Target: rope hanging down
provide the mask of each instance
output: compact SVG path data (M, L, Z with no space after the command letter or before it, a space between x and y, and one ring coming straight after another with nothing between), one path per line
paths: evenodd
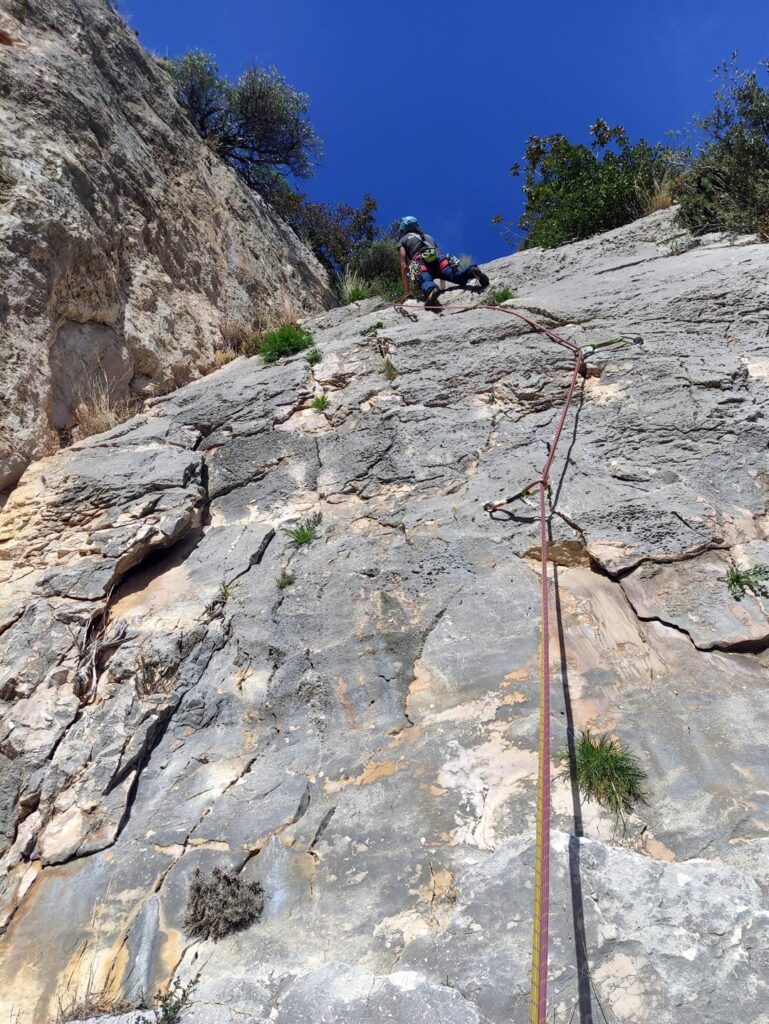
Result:
M530 1024L546 1024L548 983L550 862L551 802L551 777L550 678L547 499L551 469L579 376L585 372L585 360L599 349L620 343L641 342L640 338L620 336L601 342L580 346L517 310L488 304L430 307L458 312L466 310L487 309L513 315L574 354L574 363L567 391L543 468L538 478L511 496L485 505L484 510L491 513L538 490L541 546L541 633L540 698L534 894L531 974ZM415 320L416 316L405 309L401 303L394 306L403 315Z

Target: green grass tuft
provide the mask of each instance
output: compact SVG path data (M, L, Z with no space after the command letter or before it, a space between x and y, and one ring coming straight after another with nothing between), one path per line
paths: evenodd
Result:
M323 412L328 408L329 402L328 397L324 394L319 394L314 397L310 404L312 409L319 412Z
M382 321L377 321L377 322L364 329L360 331L360 337L369 337L375 335L378 330L383 329L385 325Z
M290 586L295 582L295 575L289 571L284 569L276 579L276 584L279 589L283 590Z
M383 361L382 371L386 379L391 382L396 378L398 371L388 356Z
M315 346L307 351L306 356L307 362L312 366L320 362L323 359L322 352Z
M638 805L648 803L648 795L644 787L647 775L638 757L622 748L618 740L610 738L607 734L593 736L589 729L581 732L575 751L575 763L570 765L568 753L561 754L561 760L567 771L571 772L581 795L585 800L594 801L612 812L617 819L621 818L624 812L630 813Z
M720 577L721 581L726 582L730 595L739 602L748 590L757 595L769 597L769 588L766 583L769 579L769 565L760 563L749 569L741 569L736 566L729 568L725 577Z
M514 297L515 293L510 289L506 287L493 290L487 292L484 302L494 305L500 305L506 301Z
M291 325L286 325L277 329L263 334L259 348L259 353L267 364L272 363L281 358L291 356L312 347L313 343L312 335L304 329Z
M308 545L318 537L318 528L322 520L322 513L317 513L295 526L296 527L282 528L282 531L289 537L292 544L297 547Z

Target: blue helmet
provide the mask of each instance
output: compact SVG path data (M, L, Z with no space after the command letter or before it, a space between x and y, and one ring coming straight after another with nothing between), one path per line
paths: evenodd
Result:
M400 234L402 235L419 226L417 218L410 216L406 216L401 218L398 225Z

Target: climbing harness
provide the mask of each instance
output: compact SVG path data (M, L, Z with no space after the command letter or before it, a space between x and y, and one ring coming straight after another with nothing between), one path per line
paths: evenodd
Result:
M407 274L411 289L414 294L418 294L421 290L421 274L424 269L437 278L449 265L457 270L460 266L460 260L449 254L439 256L437 249L427 249L418 254L410 261ZM437 267L433 265L437 263Z
M517 310L497 305L480 304L476 305L449 305L436 308L454 312L475 309L493 310L514 316L573 353L574 362L566 394L542 470L538 478L507 498L484 504L484 511L492 513L506 505L538 491L541 553L541 625L539 707L538 771L531 974L530 1024L546 1024L548 983L550 863L551 802L550 654L549 633L548 545L547 510L550 473L578 379L585 374L587 359L598 350L621 343L641 343L642 339L621 335L607 340L580 346ZM394 305L401 314L415 321L419 318L403 306L404 299Z

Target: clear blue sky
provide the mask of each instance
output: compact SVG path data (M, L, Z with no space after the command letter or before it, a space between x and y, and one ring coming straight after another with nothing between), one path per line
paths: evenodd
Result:
M498 212L517 217L521 210L520 181L509 176L509 166L522 155L527 136L561 131L573 139L586 140L588 125L601 115L611 124L624 123L632 135L657 141L670 129L684 128L693 113L709 110L713 87L712 68L737 48L743 68L769 57L769 3L765 0L566 0L411 3L322 0L120 0L120 9L148 49L173 57L195 47L215 54L223 72L234 78L250 63L276 66L292 84L311 96L311 120L326 143L323 164L305 188L312 198L332 202L343 199L356 204L367 190L377 198L383 225L404 214L415 214L445 249L487 260L510 251L489 220Z

